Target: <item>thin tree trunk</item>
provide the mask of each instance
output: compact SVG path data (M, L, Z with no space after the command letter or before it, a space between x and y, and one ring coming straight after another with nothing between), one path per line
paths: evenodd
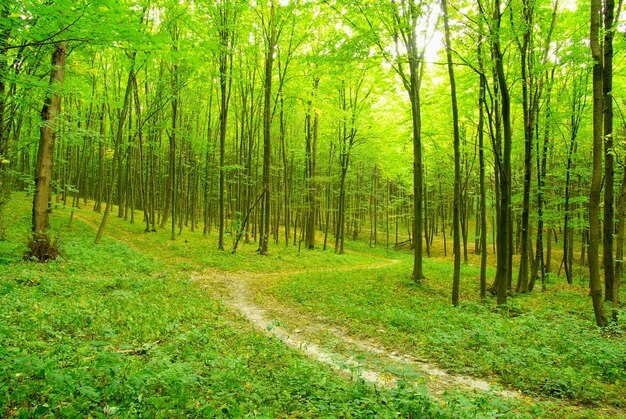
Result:
M521 219L521 238L520 260L517 287L517 291L523 293L528 292L529 270L529 226L530 204L530 192L532 168L532 148L534 121L534 114L531 103L531 95L533 80L532 69L533 71L532 58L532 33L533 25L532 16L533 10L528 0L523 0L524 29L523 40L519 45L521 60L522 96L524 118L524 167L523 200Z
M454 159L454 190L453 213L453 238L454 266L452 286L452 304L456 307L459 303L460 273L461 256L460 239L460 215L461 185L460 162L460 145L459 122L455 77L452 59L452 52L447 0L441 0L444 23L447 64L450 84L450 90L453 120L453 137Z
M596 322L599 327L604 327L608 324L603 305L598 250L599 252L600 230L599 211L602 183L602 157L603 135L602 125L603 119L603 85L602 52L599 40L599 33L601 18L601 0L591 0L591 7L590 44L592 56L594 60L593 69L593 149L591 183L589 203L589 244L588 248L589 284Z
M478 128L479 150L479 178L480 200L480 223L481 227L480 242L481 253L480 274L480 296L482 301L486 300L486 291L487 287L486 282L487 248L487 226L486 203L485 170L485 161L484 152L485 148L484 141L484 110L486 102L486 89L487 81L483 70L482 59L482 38L478 45L478 54L481 68L479 98L479 117Z
M230 19L230 14L228 10L228 2L220 3L219 18L219 30L220 44L219 67L220 91L220 105L219 168L219 222L218 245L218 250L224 250L225 212L225 206L224 201L225 197L225 142L227 131L228 110L231 91L232 79L232 55L231 51L233 35L230 26L233 23Z
M614 262L614 255L613 251L614 245L614 194L613 119L613 41L614 33L613 29L615 4L614 0L604 0L604 41L603 46L604 50L603 81L603 120L604 168L603 246L603 263L604 269L605 301L613 302Z
M121 152L121 146L123 135L124 126L129 110L134 76L135 53L133 53L131 58L130 67L124 98L123 105L118 123L114 147L114 155L112 161L112 167L107 197L107 201L103 216L95 240L95 244L98 244L101 240L107 225L109 214L111 210L112 201L115 182L116 171L122 169L119 167L115 169L115 162L118 161L118 157Z
M507 291L510 275L512 251L511 241L512 237L511 220L510 195L511 165L511 147L512 139L510 105L510 99L503 62L503 54L500 48L499 33L501 16L500 11L500 0L496 0L493 15L493 19L496 24L492 39L495 61L495 68L501 103L503 134L503 155L498 157L500 168L499 172L500 200L499 205L500 217L499 215L497 267L496 277L497 291L497 306L505 305L507 301Z
M268 32L267 47L265 58L264 108L263 116L263 186L265 193L263 204L263 218L261 224L261 228L259 246L259 253L263 255L268 255L269 233L270 235L271 195L270 174L271 166L271 123L272 89L272 77L274 56L277 40L276 17L276 8L275 1L271 0Z

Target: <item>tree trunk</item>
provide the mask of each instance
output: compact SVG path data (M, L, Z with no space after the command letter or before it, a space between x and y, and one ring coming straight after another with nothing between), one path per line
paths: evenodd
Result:
M115 168L115 164L121 151L121 146L123 135L124 126L129 110L134 76L135 72L134 67L136 53L133 53L131 59L130 68L125 92L123 106L119 117L114 147L114 155L112 160L113 164L109 181L109 185L107 197L107 201L103 216L95 240L95 245L100 242L105 231L111 209L113 193L115 182L116 170L121 170L121 167Z
M602 125L603 119L603 85L602 52L599 40L599 32L601 17L601 0L591 0L590 46L593 60L593 143L592 174L589 203L589 241L588 250L589 284L596 322L599 327L606 327L607 321L603 305L598 250L599 250L600 232L599 209L602 184L602 157L603 135Z
M500 194L499 210L500 212L498 234L496 283L497 287L497 301L498 307L507 303L507 288L509 284L512 252L511 243L512 236L511 221L510 194L511 166L511 147L512 139L510 105L510 99L503 62L503 55L501 51L498 31L499 31L501 17L500 10L500 0L496 0L493 15L493 19L496 24L495 31L492 35L492 40L495 59L495 70L500 94L503 131L503 155L498 157Z
M532 166L532 148L534 121L534 113L531 103L531 96L533 80L532 47L532 30L533 26L532 17L533 10L528 0L523 0L524 29L523 40L520 46L522 89L522 96L524 120L524 171L523 194L523 201L521 221L521 242L520 261L517 287L517 291L523 293L528 292L529 269L529 226L530 204L530 193Z
M8 154L9 146L9 132L10 124L5 123L5 118L7 111L7 103L6 78L9 68L7 64L7 50L9 38L11 34L10 24L0 31L0 160L4 160ZM6 206L10 199L12 186L9 177L8 167L2 162L0 162L0 240L4 240L6 231L5 212ZM0 20L6 21L10 13L8 3L4 2L0 9ZM22 170L23 174L28 171Z
M452 286L452 305L457 306L459 302L461 252L460 245L460 214L461 186L460 163L460 145L459 122L458 109L454 69L452 59L452 52L447 1L443 0L441 2L444 22L447 64L450 83L450 90L452 107L453 123L454 172L454 190L453 213L453 238L454 266Z
M413 141L413 203L414 201L413 218L414 254L412 278L415 282L419 283L424 278L423 269L423 244L422 240L423 208L423 198L422 194L423 190L423 171L421 143L421 115L419 91L418 68L412 69L418 65L414 64L411 70L411 94Z
M267 30L268 34L267 40L267 48L265 58L264 108L263 115L263 182L264 194L261 228L259 244L259 253L263 255L268 255L268 250L270 227L270 206L271 202L270 198L271 160L271 117L272 95L272 78L274 55L277 40L276 19L276 10L275 1L272 0L270 6L270 16Z
M306 248L311 250L315 249L316 218L317 212L317 182L315 178L317 174L317 147L319 119L317 110L312 107L312 99L308 104L309 111L307 127L307 154L308 176L307 180L308 192L308 211L306 235ZM315 78L313 84L313 95L314 97L319 85L319 79ZM312 129L310 126L311 113L313 113Z
M618 224L616 236L615 274L613 285L613 317L616 322L617 315L616 311L619 304L619 291L623 273L624 271L624 243L626 220L626 169L623 174L619 199L617 219L618 218ZM625 156L624 164L626 165L626 156Z
M98 165L98 180L97 195L94 210L99 213L102 211L102 202L104 198L104 185L106 181L105 152L106 122L105 104L103 102L100 115L100 136L99 140Z
M605 301L609 302L613 301L614 263L614 256L613 252L614 244L614 183L613 130L613 98L612 94L613 82L613 36L614 12L615 4L614 0L605 0L604 17L604 45L603 88L604 111L603 116L604 162L605 160L604 171L603 244L603 256L605 295Z
M49 86L50 90L41 112L42 123L40 129L40 138L38 150L32 213L32 223L33 239L35 243L41 239L49 228L49 214L48 210L50 197L54 150L57 126L56 121L60 111L62 98L61 89L64 83L67 43L56 43L52 58L52 68L50 73Z
M231 27L230 14L228 10L228 2L220 3L219 31L220 43L219 66L220 92L220 108L219 165L219 222L218 245L218 250L224 250L225 212L225 206L224 202L225 196L225 144L227 129L228 110L232 81L232 54L230 50L233 36Z
M481 68L480 80L479 103L478 139L479 141L479 178L480 200L480 245L481 251L480 274L480 297L482 301L486 300L486 291L487 287L486 282L487 246L487 226L486 203L485 171L484 142L484 111L486 100L486 88L487 82L482 63L482 38L478 46L478 52Z

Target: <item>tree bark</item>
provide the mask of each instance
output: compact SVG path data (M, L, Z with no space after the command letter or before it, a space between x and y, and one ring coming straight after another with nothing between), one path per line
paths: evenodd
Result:
M270 228L270 206L271 202L270 198L271 188L270 182L271 176L271 127L272 85L272 76L275 50L277 41L276 18L276 8L275 1L272 0L270 6L270 14L267 31L267 48L265 58L264 108L263 115L263 171L262 178L264 191L263 208L259 246L259 253L263 255L267 255L269 242Z
M42 123L40 129L40 136L35 179L35 190L33 199L32 218L32 230L36 241L40 235L45 235L49 227L49 214L48 210L51 191L51 185L54 151L57 127L56 121L61 109L62 95L59 89L63 86L65 74L65 65L67 53L67 43L56 43L52 58L52 68L50 73L49 86L50 90L41 112Z
M603 132L602 128L603 118L603 80L602 51L599 40L599 33L601 18L601 0L591 0L590 10L591 14L590 35L590 44L592 57L594 61L593 68L593 149L591 181L589 204L589 241L588 250L589 284L597 327L606 327L607 321L603 304L598 249L599 251L600 231L599 211L602 183L602 164Z
M614 12L615 4L614 0L605 0L604 17L604 41L603 46L604 50L603 77L603 99L604 103L603 116L604 152L604 180L603 235L603 261L604 271L605 301L609 302L613 301L614 263L614 203L614 179L613 122L613 98L612 94L613 84L613 36Z
M453 212L453 240L454 266L452 286L452 304L456 307L459 303L460 273L461 256L460 239L460 215L461 185L460 162L460 145L459 122L456 88L454 69L452 59L451 38L450 34L448 8L446 0L441 0L445 34L445 40L448 74L449 75L451 100L453 120L453 137L454 159L454 189Z
M500 194L499 211L500 210L497 246L497 269L496 274L497 306L505 305L507 301L507 290L509 283L511 264L512 248L511 244L512 240L510 196L511 164L511 146L512 140L510 99L503 62L503 54L500 47L499 32L501 18L500 5L500 0L495 0L493 19L496 25L492 34L492 44L495 61L495 71L499 90L503 132L503 145L502 156L498 157Z

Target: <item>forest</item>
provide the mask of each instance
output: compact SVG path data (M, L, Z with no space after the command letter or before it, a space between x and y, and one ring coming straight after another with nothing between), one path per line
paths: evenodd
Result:
M626 224L626 27L619 0L4 0L0 4L0 405L2 417L626 417L626 313L622 283Z

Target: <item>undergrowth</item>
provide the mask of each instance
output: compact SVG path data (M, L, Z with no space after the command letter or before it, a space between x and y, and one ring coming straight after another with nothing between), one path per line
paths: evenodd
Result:
M60 251L60 242L59 238L53 239L45 232L43 233L38 233L31 236L27 242L27 250L24 259L30 261L36 261L44 263L57 259L61 254Z
M331 273L311 273L277 278L268 292L275 298L299 308L303 315L324 315L328 322L341 325L354 334L380 342L391 348L425 356L436 361L449 371L483 377L521 390L526 393L599 407L608 406L618 409L626 408L626 340L624 323L605 330L594 327L587 289L550 284L548 292L511 297L509 306L503 310L496 310L492 300L482 304L478 298L478 269L470 266L463 267L462 304L453 308L449 299L451 266L442 262L425 260L425 267L428 277L421 285L408 280L410 262L405 259L405 263L393 265L377 271L359 270L339 275Z
M66 228L68 212L56 209L51 230L63 240L64 259L36 265L22 260L25 248L23 239L29 220L24 214L27 201L17 201L8 206L9 216L16 221L9 226L7 240L0 244L0 417L238 417L246 415L272 417L488 417L513 412L510 402L490 398L468 398L461 394L450 394L445 403L434 402L425 395L424 389L407 386L392 390L377 389L359 380L353 380L286 347L283 343L259 333L215 299L210 290L191 280L188 271L202 267L205 263L220 266L226 262L218 251L207 252L206 246L196 246L202 237L193 240L146 244L158 234L135 235L134 227L117 219L110 220L111 231L116 239L105 238L100 245L93 245L94 234L93 225L75 221L71 229ZM262 270L270 260L281 269L297 261L304 267L335 260L336 265L365 261L363 254L343 259L327 255L316 260L303 260L297 252L290 250L246 264L243 259L255 257L241 251L243 268ZM85 220L91 224L97 216L85 213Z

